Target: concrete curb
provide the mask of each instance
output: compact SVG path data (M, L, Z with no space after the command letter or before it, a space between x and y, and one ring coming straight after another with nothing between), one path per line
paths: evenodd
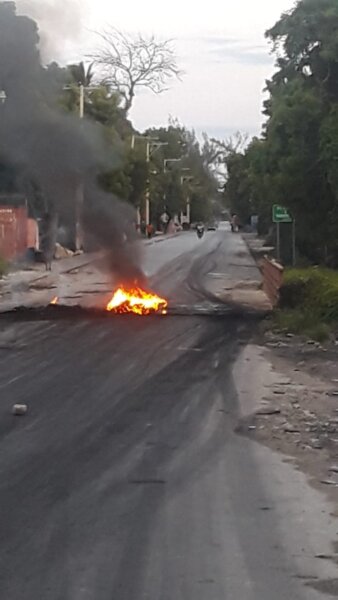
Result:
M250 237L250 234L243 233L241 236L247 247L252 257L255 261L259 269L261 269L261 265L259 264L260 260L264 259L265 256L271 257L272 251L273 253L274 248L270 247L264 247L263 242L258 251L258 246L256 246L250 243L252 239L259 240L258 235L254 238Z

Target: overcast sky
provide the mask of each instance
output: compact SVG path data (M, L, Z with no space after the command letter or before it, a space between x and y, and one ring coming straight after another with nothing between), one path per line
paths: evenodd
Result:
M176 117L183 123L198 132L205 131L211 135L223 138L238 130L254 134L259 132L262 121L261 110L265 80L272 75L274 61L269 52L269 47L264 37L265 30L272 26L283 12L291 9L295 0L198 0L194 2L185 0L130 0L126 1L98 0L18 0L24 5L40 4L40 8L34 16L40 18L41 26L46 28L46 12L42 15L41 6L53 5L53 11L62 9L61 25L52 28L55 35L66 30L72 33L67 44L61 43L58 57L77 58L92 44L92 30L98 30L109 24L126 31L148 33L163 37L174 38L179 65L186 73L182 82L175 83L169 92L159 96L147 92L137 95L131 117L136 127L142 130L151 125L167 124L169 114ZM64 10L67 4L69 10Z

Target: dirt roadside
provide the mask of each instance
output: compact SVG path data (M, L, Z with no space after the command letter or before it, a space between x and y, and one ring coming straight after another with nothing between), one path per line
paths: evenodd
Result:
M290 461L308 476L311 484L328 495L335 503L338 517L338 343L333 341L324 345L287 335L278 335L268 332L257 337L242 353L234 368L234 376L238 386L241 416L238 425L237 432L264 444L286 456L286 460ZM241 376L245 369L248 374L247 379Z
M274 333L265 327L256 336L251 345L243 351L234 369L235 380L246 382L242 374L244 370L249 371L248 383L240 386L239 393L241 418L238 427L238 432L255 440L285 455L287 460L291 462L309 477L311 485L327 494L330 500L334 501L338 517L338 337L323 344L290 334ZM243 238L256 264L262 254L262 242L253 235L248 235Z

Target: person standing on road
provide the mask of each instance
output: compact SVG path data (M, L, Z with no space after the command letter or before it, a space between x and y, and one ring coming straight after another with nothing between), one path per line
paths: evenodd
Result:
M153 235L154 233L154 228L152 224L148 224L150 225L147 225L146 230L146 234L149 240Z
M163 233L166 234L168 229L169 221L170 223L170 217L166 210L161 216L161 222Z
M238 232L239 230L239 220L237 215L235 214L233 214L231 220L231 231L234 232Z
M43 260L48 271L52 271L52 262L54 258L57 236L57 218L50 213L45 213L43 217L42 224L42 232L41 237L40 244Z

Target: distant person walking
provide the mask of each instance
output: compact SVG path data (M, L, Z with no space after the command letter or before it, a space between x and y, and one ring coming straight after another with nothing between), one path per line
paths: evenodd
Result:
M54 258L56 242L57 234L57 218L50 213L45 213L42 220L42 229L40 243L40 247L42 254L44 263L46 267L46 270L51 271L52 269L52 262Z
M230 222L231 226L231 230L234 234L234 232L238 232L239 228L239 222L238 218L236 214L233 214Z
M161 220L162 230L165 235L167 232L170 220L170 218L169 214L165 211L161 216Z
M250 220L251 224L251 228L253 233L257 233L258 231L259 218L258 215L254 214L255 215L252 215Z
M154 228L152 224L148 224L150 225L147 225L146 230L146 234L149 240L153 235L154 233Z

